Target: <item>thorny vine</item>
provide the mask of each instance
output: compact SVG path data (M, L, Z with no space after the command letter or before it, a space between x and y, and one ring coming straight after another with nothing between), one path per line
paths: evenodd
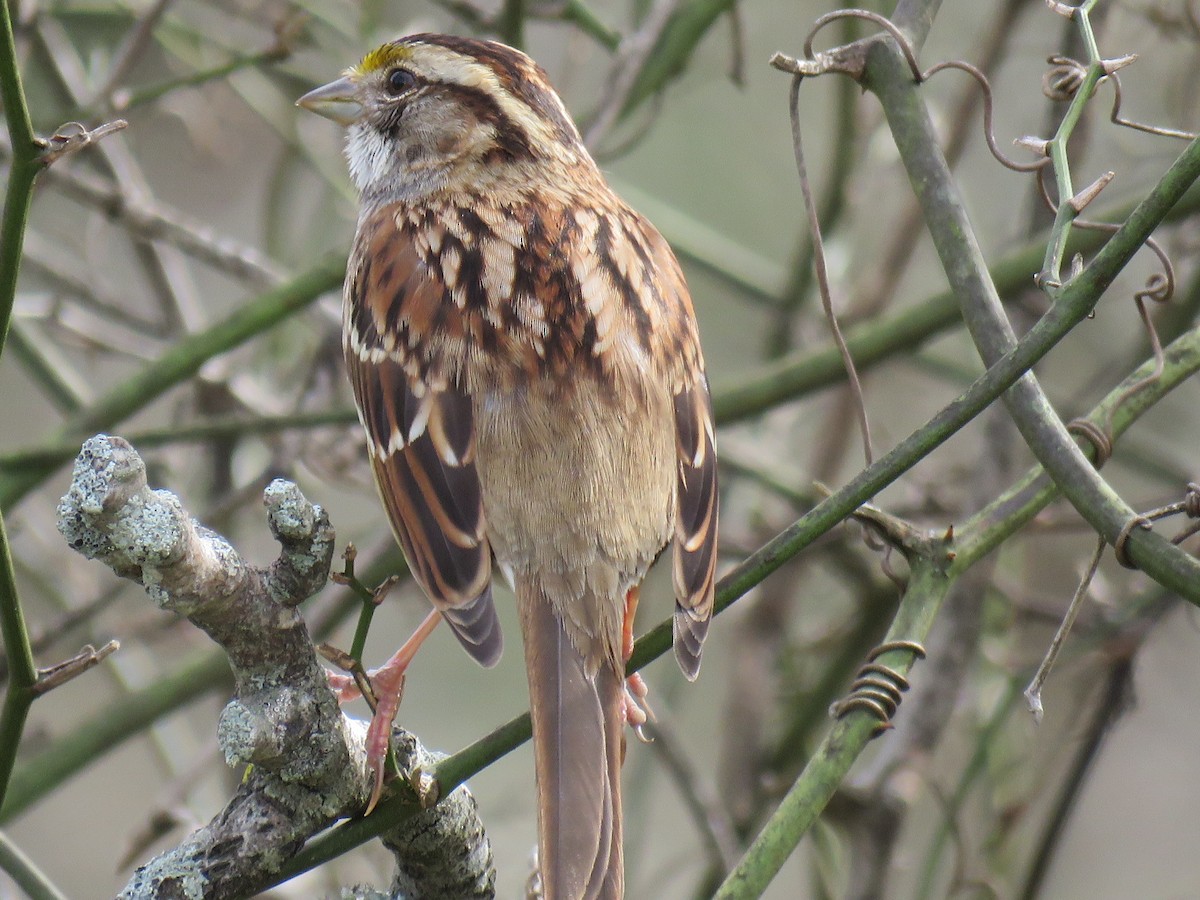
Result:
M1081 109L1101 83L1112 82L1114 97L1109 119L1113 124L1149 134L1185 140L1197 138L1193 132L1137 122L1121 116L1122 94L1118 72L1137 61L1136 53L1110 59L1100 57L1088 15L1095 0L1074 6L1048 0L1051 11L1077 22L1092 59L1086 64L1062 55L1051 55L1041 85L1046 98L1072 104L1057 135L1049 140L1025 135L1013 142L1040 155L1032 162L1016 162L1001 151L993 128L994 96L988 77L971 63L961 60L942 61L922 71L916 53L904 33L887 18L868 10L843 8L817 18L805 39L802 59L776 53L769 62L773 67L794 74L790 104L794 148L814 251L816 278L830 331L842 355L860 423L867 462L872 460L870 429L861 383L831 305L828 273L820 228L804 162L798 106L799 89L804 77L835 72L860 80L862 57L841 48L814 54L813 45L816 35L833 22L849 18L869 21L886 31L897 44L916 84L924 84L935 74L953 68L974 78L982 94L983 139L998 164L1017 173L1035 173L1038 194L1057 222L1049 243L1047 263L1034 280L1051 299L1067 284L1058 277L1056 264L1071 226L1113 233L1120 225L1079 218L1115 176L1111 170L1086 187L1056 202L1047 186L1046 173L1054 172L1058 186L1071 185L1067 154L1054 151L1065 146ZM1174 266L1162 245L1151 236L1144 244L1158 259L1162 271L1152 274L1132 296L1156 362L1152 373L1125 389L1121 402L1154 383L1164 371L1163 347L1148 308L1148 302L1163 304L1171 299L1175 290ZM1078 433L1086 437L1096 446L1102 462L1111 450L1111 419L1103 429L1087 422L1072 423ZM1124 551L1129 532L1136 527L1149 527L1148 516L1132 519L1113 546L1119 563L1133 569ZM1074 607L1086 589L1090 574L1082 583L1064 625L1074 618ZM1078 255L1072 262L1071 279L1082 271L1083 262ZM1089 572L1094 573L1098 555Z
M844 362L869 461L871 454L871 439L861 384L832 309L823 242L804 163L798 107L799 90L804 77L838 71L860 82L866 55L858 44L813 54L814 35L836 19L866 19L891 34L917 85L944 69L956 68L972 76L982 92L984 138L991 154L1002 166L1014 171L1034 174L1039 194L1055 221L1037 284L1052 301L1085 269L1081 255L1072 258L1068 278L1061 277L1060 269L1071 226L1114 233L1120 226L1082 219L1080 215L1115 177L1109 171L1082 189L1073 191L1066 145L1084 107L1100 83L1112 81L1115 97L1109 118L1112 124L1159 136L1195 140L1194 133L1144 124L1120 116L1122 96L1118 71L1134 63L1136 55L1107 59L1100 56L1088 15L1096 0L1073 6L1048 0L1049 9L1077 23L1090 60L1086 66L1065 56L1052 56L1042 85L1046 98L1070 103L1056 136L1048 140L1026 137L1015 142L1041 156L1032 163L1014 162L999 150L993 128L993 94L988 78L977 68L963 61L942 62L922 72L906 35L886 18L865 10L839 10L818 19L804 42L804 56L798 59L777 52L770 65L793 75L790 103L794 147L809 226L817 282L828 325ZM1148 302L1167 303L1174 293L1175 277L1171 260L1159 242L1147 236L1145 243L1160 261L1161 271L1152 275L1133 298L1153 353L1154 367L1149 374L1127 386L1110 407L1103 427L1091 421L1072 423L1074 432L1089 438L1096 449L1098 466L1111 454L1113 414L1120 405L1157 382L1166 368L1162 344L1148 310ZM850 709L865 709L879 721L875 734L887 727L908 681L891 675L877 683L871 661L854 684L851 695L835 707L839 718ZM1041 667L1025 694L1039 722L1042 710L1040 690L1076 616L1107 542L1103 535ZM1136 569L1125 548L1133 529L1150 528L1154 519L1183 512L1193 518L1200 512L1199 487L1190 483L1185 499L1145 514L1131 517L1112 544L1120 564ZM803 774L750 851L763 864L772 854L762 837L787 826L782 814L804 779ZM748 884L759 885L744 862L723 885L720 897L741 897ZM1200 523L1184 528L1171 543L1175 545L1200 530ZM1058 201L1052 199L1046 175L1053 173Z

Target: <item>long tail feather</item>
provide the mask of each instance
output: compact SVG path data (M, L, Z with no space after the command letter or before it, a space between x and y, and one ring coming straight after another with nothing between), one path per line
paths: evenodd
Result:
M545 900L620 900L623 896L622 821L620 782L623 730L621 674L603 661L595 673L589 673L583 656L567 636L549 601L538 588L518 584L531 707L537 781L540 864Z

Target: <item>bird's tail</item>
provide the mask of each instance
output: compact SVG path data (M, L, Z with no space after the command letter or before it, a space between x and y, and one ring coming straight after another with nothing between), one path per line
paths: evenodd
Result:
M621 900L623 894L622 816L620 782L625 719L622 708L623 674L605 660L590 674L584 658L565 632L561 621L539 586L517 584L530 696L538 801L539 860L545 900Z

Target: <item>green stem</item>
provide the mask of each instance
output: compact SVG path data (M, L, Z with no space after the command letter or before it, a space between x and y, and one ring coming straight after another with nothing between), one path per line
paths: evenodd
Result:
M36 865L9 838L6 834L0 833L0 870L8 874L19 888L25 892L29 900L66 900L66 895L62 893Z
M122 435L133 445L142 449L184 443L223 440L257 434L267 434L292 429L313 429L325 427L344 427L357 424L357 413L351 408L248 418L240 416L208 419L191 424L127 432ZM73 459L79 452L79 439L69 438L0 455L0 475L27 472L45 475Z
M0 804L2 804L10 786L10 781L25 720L35 696L33 690L37 676L22 608L17 595L12 559L3 517L0 515L0 622L9 668L9 682L3 706L0 710Z
M524 29L526 14L526 0L504 0L497 22L497 29L501 40L513 47L523 49L525 41Z
M621 118L626 117L644 102L681 74L695 49L718 17L733 7L735 0L694 0L680 6L672 15L637 77L621 112Z
M573 24L605 47L610 51L615 51L619 45L621 38L620 33L610 27L582 0L566 0L562 12L562 19Z
M228 76L243 69L259 67L287 59L288 51L280 47L272 47L265 50L244 56L235 57L222 64L209 68L192 72L177 78L129 91L120 104L119 112L124 113L131 109L153 102L181 88L202 86L208 83L224 79Z
M1075 94L1053 139L1049 142L1048 153L1054 169L1058 204L1052 229L1052 236L1047 246L1042 272L1056 285L1061 281L1061 270L1072 223L1079 213L1068 202L1075 194L1070 169L1068 150L1068 141L1082 114L1083 108L1094 92L1102 74L1098 63L1094 63L1089 68L1084 80Z
M0 101L3 105L12 151L12 158L2 214L0 214L0 355L3 351L10 324L20 266L24 235L36 177L43 167L40 158L41 149L36 140L23 90L8 3L0 3Z
M961 300L964 318L983 360L990 365L1017 345L1015 338L988 272L962 201L938 146L931 120L903 59L892 43L877 41L872 44L863 82L879 97L951 287ZM1018 381L1003 399L1028 446L1082 516L1110 543L1116 543L1124 528L1136 515L1096 472L1072 440L1032 373ZM1191 143L1088 266L1062 290L1047 318L1063 307L1076 324L1091 311L1100 296L1200 173L1200 139ZM1200 562L1152 531L1136 528L1126 543L1130 560L1154 579L1200 606Z
M1041 466L1035 466L984 508L957 527L956 558L951 568L952 574L957 575L991 552L1062 494ZM1156 369L1156 361L1152 358L1132 372L1085 417L1114 442L1140 417L1171 391L1200 371L1200 326L1179 337L1164 350L1164 367L1161 377L1130 395L1130 389L1140 384ZM1082 450L1090 459L1095 459L1096 450L1089 442Z
M12 150L12 158L0 222L0 357L4 350L12 315L25 231L35 178L41 168L40 151L34 136L19 72L9 4L0 1L0 100L3 104ZM8 789L18 747L29 708L34 698L33 689L37 676L23 612L17 592L11 552L2 514L0 514L0 628L10 668L9 684L0 713L0 803Z
M345 564L344 573L349 589L360 602L359 615L349 654L358 664L362 664L365 645L377 606L372 592L355 576L355 560L348 555Z
M853 709L835 723L775 812L714 896L714 900L747 900L761 896L793 851L801 838L823 810L874 733L879 723L873 715L861 709ZM952 581L945 576L950 556L947 545L941 552L913 559L909 583L901 604L884 641L925 641ZM910 651L898 650L884 653L878 661L902 675L907 675L916 659Z

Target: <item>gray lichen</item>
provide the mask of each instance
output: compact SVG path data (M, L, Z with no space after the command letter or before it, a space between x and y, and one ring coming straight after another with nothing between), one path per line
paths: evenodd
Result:
M228 765L250 769L226 809L180 845L139 868L120 898L220 898L245 896L266 883L308 838L344 817L359 814L370 790L363 745L365 726L342 715L296 607L326 583L333 554L335 534L323 509L308 502L294 484L278 479L264 491L269 526L282 547L278 557L266 570L249 566L224 538L196 523L173 494L147 488L145 464L122 438L99 435L86 442L75 464L71 487L58 506L59 529L70 545L85 556L101 560L120 576L139 581L157 605L185 615L227 651L238 690L220 716L216 735ZM469 794L461 788L435 808L421 813L385 837L398 862L393 897L494 897L491 851ZM410 735L396 733L413 765L431 764L433 758Z

